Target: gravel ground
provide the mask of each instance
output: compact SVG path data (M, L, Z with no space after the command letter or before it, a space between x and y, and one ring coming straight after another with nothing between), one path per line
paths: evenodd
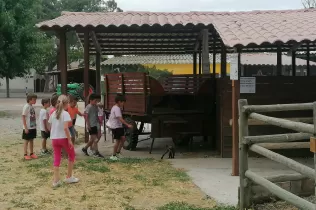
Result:
M287 203L283 201L277 201L279 202L269 203L263 204L255 206L254 210L299 210L299 209L290 204ZM304 198L308 201L314 203L316 202L316 200L314 196L310 196L312 197Z

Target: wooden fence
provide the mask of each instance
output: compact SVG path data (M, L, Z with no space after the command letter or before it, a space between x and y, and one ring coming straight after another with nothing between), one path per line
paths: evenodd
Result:
M312 103L296 104L262 105L248 105L247 100L243 99L239 101L239 164L240 177L239 200L239 204L240 210L248 209L251 204L251 183L255 183L263 187L271 193L284 200L301 209L308 210L316 210L316 205L304 199L285 190L273 183L271 178L267 177L265 178L255 173L248 169L248 152L252 151L265 157L282 164L300 173L303 177L307 177L313 180L316 178L316 171L311 168L286 157L266 149L264 144L274 145L276 147L281 147L285 145L288 147L296 141L310 138L310 147L311 151L314 152L314 165L316 166L315 140L316 128L316 102ZM249 136L248 131L248 119L252 119L264 122L265 123L296 131L297 133L257 136ZM293 111L296 110L313 110L313 124L310 124L266 116L258 113L262 113L286 111ZM274 176L273 180L276 181L284 180L284 177L289 180L297 178L297 174L289 175L284 175ZM301 142L293 145L293 148L306 148L309 143L307 142Z

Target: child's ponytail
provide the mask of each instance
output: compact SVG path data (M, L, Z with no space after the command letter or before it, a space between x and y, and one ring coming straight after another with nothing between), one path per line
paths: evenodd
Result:
M64 109L64 105L68 103L69 101L67 96L65 95L60 95L58 98L56 106L56 119L59 120L62 112Z

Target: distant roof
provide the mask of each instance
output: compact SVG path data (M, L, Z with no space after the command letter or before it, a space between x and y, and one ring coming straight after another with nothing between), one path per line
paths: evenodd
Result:
M136 31L144 32L150 27L162 27L166 30L184 28L189 29L195 26L207 27L216 31L214 35L219 36L220 38L227 47L235 47L240 46L249 47L252 45L257 45L268 44L273 45L277 42L284 44L289 43L305 41L316 41L316 9L300 9L298 10L262 11L236 12L147 12L113 12L99 13L69 12L63 12L60 17L37 24L38 27L44 30L64 28L79 30L88 27L101 33L117 32L121 34L123 30L128 34L128 28L132 28ZM119 46L124 50L120 53L125 53L129 52L127 48L123 48L120 43ZM112 53L111 48L105 50L105 54ZM142 53L141 50L136 52Z
M114 57L102 62L102 65L123 65L144 64L193 64L193 55L149 55L147 56L128 56ZM274 53L259 53L257 54L241 54L241 63L244 65L277 65L277 55ZM282 55L282 65L292 65L292 58L286 55ZM307 62L302 59L296 58L296 66L305 66ZM221 63L220 55L216 55L216 63ZM213 57L211 54L209 57L211 65L213 62ZM230 63L230 53L227 56L227 63ZM316 65L316 62L310 62L310 65Z

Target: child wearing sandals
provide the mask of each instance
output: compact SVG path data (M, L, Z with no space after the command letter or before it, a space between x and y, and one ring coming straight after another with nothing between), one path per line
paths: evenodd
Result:
M68 154L68 169L67 176L65 180L66 183L77 183L80 179L73 177L73 170L75 158L75 152L73 142L72 144L69 128L68 126L71 121L71 118L69 114L66 110L67 110L69 104L69 100L66 95L62 95L58 97L56 106L56 110L52 113L49 119L49 123L51 124L51 137L54 153L54 174L53 187L59 187L62 183L60 179L60 174L59 170L61 159L61 152L63 148Z

